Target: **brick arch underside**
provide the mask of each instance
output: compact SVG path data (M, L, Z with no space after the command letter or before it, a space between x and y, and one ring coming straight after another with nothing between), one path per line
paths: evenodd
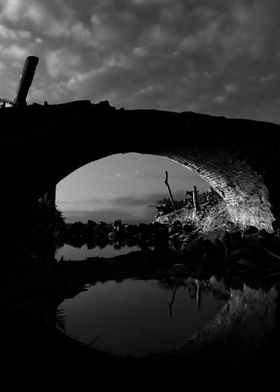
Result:
M172 159L193 171L210 184L223 199L226 204L227 210L232 221L241 228L251 226L272 231L272 223L275 219L273 213L268 190L263 180L262 176L253 170L248 163L222 151L213 155L205 153L203 156L195 154L192 158L189 154L187 159L182 154L174 156Z

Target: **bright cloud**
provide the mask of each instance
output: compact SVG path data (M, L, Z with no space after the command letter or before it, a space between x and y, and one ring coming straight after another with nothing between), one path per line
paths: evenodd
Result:
M21 60L25 60L25 58L29 55L28 50L23 47L13 44L13 45L6 47L2 47L4 48L0 49L1 56L6 57L13 59Z
M68 49L64 47L53 51L46 52L46 64L48 73L52 77L57 77L72 76L76 74L82 61L81 56L68 50Z
M2 24L0 24L0 38L4 40L15 40L28 39L31 37L31 33L29 31L19 30L15 30L8 27Z

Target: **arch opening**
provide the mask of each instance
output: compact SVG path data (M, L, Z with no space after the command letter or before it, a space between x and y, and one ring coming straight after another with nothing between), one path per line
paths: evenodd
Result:
M260 229L272 230L272 223L274 219L270 202L268 190L263 181L262 176L253 170L249 164L235 156L231 156L227 153L222 151L214 155L209 153L209 151L200 151L200 153L193 151L183 152L176 147L173 147L173 152L167 151L157 151L156 154L148 155L143 155L145 160L149 156L158 156L166 158L170 162L172 161L184 168L188 172L193 172L197 182L198 177L203 184L208 184L221 196L225 203L227 211L233 223L241 228L249 226L254 226ZM115 154L103 154L112 158ZM84 166L79 163L79 167ZM98 160L93 161L98 163Z
M194 184L201 193L209 189L210 185L195 174L177 163L159 156L146 154L128 153L126 154L116 154L90 163L81 167L66 177L57 184L56 203L58 207L69 221L92 219L96 221L111 221L118 219L128 222L150 222L154 220L156 211L154 207L157 201L170 198L164 182L166 170L169 175L169 181L175 201L183 201L186 191L192 191Z

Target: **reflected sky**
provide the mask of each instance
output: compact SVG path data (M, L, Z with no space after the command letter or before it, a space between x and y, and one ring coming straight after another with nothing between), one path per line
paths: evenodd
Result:
M89 257L103 257L108 258L129 253L130 252L142 250L137 246L130 246L132 247L124 246L119 249L115 249L113 245L106 244L106 246L102 248L95 246L95 248L91 249L88 248L87 245L84 245L79 248L66 244L65 243L62 247L57 250L55 256L58 261L63 257L64 260L81 260L85 259Z
M148 353L171 349L184 340L191 337L213 319L225 301L216 299L208 293L202 293L200 310L194 295L190 295L189 287L177 287L172 307L172 318L170 312L170 304L174 293L173 289L160 286L156 280L145 281L128 279L120 283L109 281L105 283L98 283L93 286L89 286L87 291L81 293L74 298L65 300L58 308L65 314L65 329L68 334L87 345L94 341L94 348L118 354L127 354L135 356L141 356Z

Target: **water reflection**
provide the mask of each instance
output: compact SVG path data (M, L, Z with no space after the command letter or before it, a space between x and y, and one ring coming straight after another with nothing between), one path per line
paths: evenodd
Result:
M102 241L94 242L93 241L89 242L80 241L80 242L75 241L69 242L62 244L57 248L55 253L55 257L57 261L64 260L81 260L92 257L103 257L107 258L127 254L131 252L145 250L165 249L174 250L174 244L167 241L130 241L117 241L109 240L103 237Z
M110 281L87 286L87 291L81 293L74 298L65 300L57 309L64 315L65 332L79 341L100 350L123 355L142 356L150 353L172 351L176 353L189 352L198 352L205 361L221 360L244 368L254 366L265 350L275 349L274 341L280 340L275 317L278 304L278 291L274 285L266 290L260 288L256 289L245 285L242 290L228 288L223 282L213 277L207 281L200 281L196 279L154 280L136 280L128 279L122 282Z
M128 253L137 250L171 249L175 250L181 247L181 242L174 239L170 239L168 235L168 226L154 223L133 225L122 224L121 221L115 221L111 224L107 224L103 222L96 223L92 221L88 221L87 225L79 222L66 226L64 230L60 233L60 247L57 251L55 256L58 261L62 258L65 260L78 260L85 259L89 257L112 257Z
M65 260L80 260L85 259L89 257L103 257L107 258L116 256L117 255L121 255L129 253L129 252L141 250L140 246L131 246L117 247L113 245L107 244L103 247L83 245L80 247L75 247L68 244L64 244L63 247L59 248L56 253L55 256L58 261L62 258Z
M213 318L224 303L224 299L215 298L204 286L203 299L197 303L197 282L190 278L180 285L161 284L156 280L135 280L129 279L119 283L112 281L101 283L88 287L86 292L81 293L73 299L66 300L59 306L59 311L63 311L65 318L65 330L73 337L84 343L90 344L94 340L94 347L98 349L113 353L140 356L150 352L165 350L172 348L185 338L193 336L196 331L201 329Z
M196 334L192 339L192 344L200 346L203 345L205 349L209 349L209 354L215 346L215 356L221 359L230 358L232 362L239 364L243 363L246 366L250 366L250 362L256 359L263 351L267 347L271 344L273 344L274 332L280 333L276 328L276 313L278 302L278 291L275 286L271 287L267 290L251 288L244 284L243 290L229 289L230 297L216 317L209 323L203 331Z

